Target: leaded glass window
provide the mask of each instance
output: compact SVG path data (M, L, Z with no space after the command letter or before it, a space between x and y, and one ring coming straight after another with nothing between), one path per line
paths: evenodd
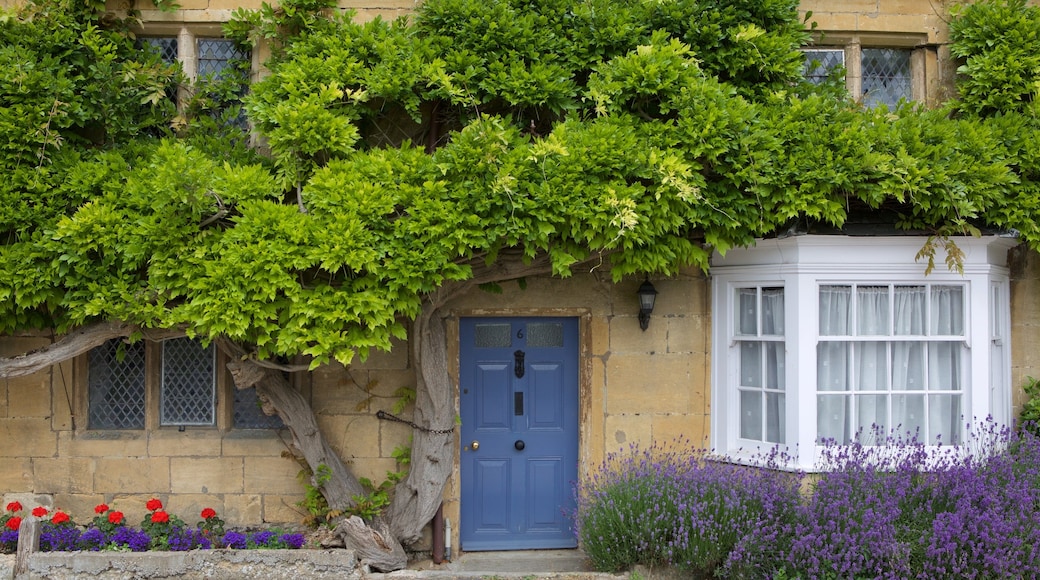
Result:
M204 347L197 341L186 338L163 341L160 401L160 425L215 425L215 406L216 384L214 375L215 355L213 344Z
M231 66L236 61L248 60L250 57L249 52L241 49L232 40L216 38L200 38L197 42L198 57L197 62L197 73L200 78L209 76L216 77Z
M863 48L862 53L862 84L864 105L872 107L882 104L887 105L889 109L894 108L901 99L911 99L911 83L910 50L893 48Z
M842 49L804 49L805 61L803 72L805 79L814 84L823 84L835 70L845 66L845 51Z
M119 340L111 340L91 350L88 356L88 427L92 429L143 429L145 424L145 345L142 341L126 345Z
M278 429L283 428L284 424L278 415L267 416L262 410L255 388L239 389L234 389L233 422L235 428L248 429Z
M143 37L138 39L138 46L149 46L157 52L164 62L171 63L178 62L178 42L176 37Z

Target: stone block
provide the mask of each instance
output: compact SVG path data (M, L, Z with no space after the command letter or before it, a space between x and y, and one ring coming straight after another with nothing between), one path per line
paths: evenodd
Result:
M262 496L258 494L229 494L224 496L223 504L224 510L222 514L217 512L228 525L239 526L253 526L263 523L263 505Z
M0 509L4 509L8 503L17 501L22 504L24 512L20 515L24 518L30 513L32 509L38 506L42 506L51 509L55 506L54 497L48 494L27 493L7 493L3 495L3 501Z
M373 407L381 408L388 410L394 405L399 397L397 393L401 388L408 388L414 390L416 383L416 375L413 369L388 369L384 370L374 370L369 373L370 392L378 397L371 402Z
M106 502L111 510L123 512L127 525L138 526L149 512L146 506L147 502L152 499L159 499L165 507L168 502L168 493L152 492L150 493L117 493L107 494L110 499Z
M654 441L659 444L683 441L686 447L698 449L706 449L710 448L708 425L708 419L707 415L692 414L684 415L675 414L671 415L655 415L652 419L652 436Z
M367 478L376 486L378 486L387 479L387 473L392 472L397 470L396 462L392 459L378 458L365 458L363 459L356 459L350 466L350 470L357 478Z
M100 457L131 457L147 455L148 443L145 433L140 431L82 431L74 434L69 432L62 432L59 436L59 453L63 456Z
M1040 326L1016 324L1012 324L1011 331L1011 356L1016 366L1040 366ZM1015 317L1019 316L1016 311Z
M52 428L56 431L69 431L75 428L73 413L74 413L73 405L75 404L73 396L74 386L71 379L74 375L74 365L72 360L67 360L55 367L52 376L52 398L54 402L50 409Z
M101 493L142 494L157 494L169 492L170 484L169 458L128 457L124 458L103 457L97 459L97 470L94 476L94 491Z
M367 372L354 372L352 377L343 374L337 384L325 383L314 383L311 398L311 404L314 411L320 415L348 415L366 412L366 402L372 399L372 394L365 390L369 381Z
M51 374L49 370L39 372L24 376L6 379L8 393L7 406L7 416L14 418L50 418L52 413L51 406L52 397L51 386ZM64 402L64 406L67 410L68 405Z
M303 493L303 486L297 478L301 465L292 459L275 456L273 457L244 457L244 492L252 494L262 494L266 493L281 494Z
M383 458L392 458L392 454L397 447L410 447L413 430L410 426L399 422L383 421L380 424L380 451L379 456Z
M219 456L221 452L221 433L214 429L187 429L182 432L166 429L149 432L147 440L147 455L153 457L178 457L182 456L205 457L212 457Z
M243 8L253 10L260 9L263 2L263 0L208 0L208 8L212 10L233 10L237 8ZM201 2L206 0L198 0Z
M0 439L3 443L0 447L0 457L52 457L56 455L57 449L57 434L52 430L49 418L0 418Z
M647 330L643 331L639 325L638 316L638 304L634 303L629 312L613 316L609 321L610 351L612 356L622 353L639 353L645 356L646 353L667 352L668 325L656 309L651 316Z
M77 524L84 525L89 523L96 515L94 511L95 506L104 502L104 498L101 494L84 493L86 494L72 493L56 493L53 497L53 505L68 514Z
M395 338L391 340L391 351L371 350L366 360L362 361L358 358L352 363L351 368L356 368L362 370L386 370L390 369L403 370L410 367L410 350L407 342Z
M50 338L30 336L5 336L0 338L0 356L5 357L10 357L19 355L45 346L51 343Z
M588 351L593 356L602 356L608 353L610 348L610 318L603 316L592 316L590 322L590 326Z
M279 436L279 432L274 430L235 430L225 434L221 442L221 453L222 457L245 456L278 456L285 448L285 444Z
M707 353L710 343L710 335L711 329L710 318L706 316L687 316L676 318L670 318L663 321L667 327L667 337L666 352L674 354L681 353Z
M618 415L608 415L605 419L605 425L606 437L604 445L605 451L605 456L614 453L628 449L632 444L644 448L648 447L653 443L652 426L652 419L651 415L627 414ZM599 465L590 466L593 470Z
M263 498L263 518L262 523L269 524L299 524L303 522L307 515L306 510L297 504L305 498L302 493L298 495L265 495Z
M170 492L177 494L183 493L196 494L240 493L244 492L243 471L243 458L239 457L219 458L202 458L174 457L170 460Z
M350 415L336 416L318 415L319 428L340 457L346 459L368 457L378 457L380 453L380 420L373 415Z
M47 491L48 493L81 494L93 493L93 475L95 471L95 460L91 458L63 457L56 458L38 458L33 461L33 471L34 489Z
M204 508L211 508L215 510L220 518L227 522L226 513L222 496L211 494L175 493L170 496L168 505L163 506L169 513L178 516L189 526L194 526L202 521L201 513Z
M687 316L695 312L702 315L705 311L706 305L707 283L706 279L683 279L663 279L651 280L658 293L655 303L654 314L666 318ZM638 313L638 301L635 308Z
M695 389L693 381L695 368L690 355L672 355L658 354L650 357L634 355L615 355L609 359L606 394L607 411L610 415L640 413L687 413L690 408L691 394ZM701 376L698 367L697 378Z
M0 491L7 492L30 492L33 488L33 474L32 459L25 457L15 457L11 458L6 458L0 462Z

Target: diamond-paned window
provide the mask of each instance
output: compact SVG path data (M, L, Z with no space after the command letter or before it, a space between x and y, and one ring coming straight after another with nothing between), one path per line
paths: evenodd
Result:
M240 389L234 389L233 422L235 428L246 429L278 429L283 428L284 424L278 415L267 416L262 410L259 399L254 388Z
M234 60L246 60L250 58L249 52L238 48L234 42L228 39L212 38L200 38L197 42L198 59L197 64L197 73L200 78L210 76L215 77L229 67Z
M88 359L89 368L88 377L88 427L92 429L143 429L145 425L145 343L140 341L132 344L124 344L119 340L111 340L90 351Z
M911 69L910 62L911 50L892 48L863 48L862 53L862 75L863 103L868 107L873 107L885 103L891 110L902 99L911 99Z
M212 344L205 348L197 341L186 338L163 341L160 405L160 425L215 425L215 403L216 387L214 374L215 360L215 350Z
M176 37L143 37L138 39L138 46L150 46L158 53L164 62L170 63L174 63L178 61L178 43Z
M805 61L803 69L803 73L807 81L814 84L822 84L828 79L830 74L837 68L844 67L845 63L845 51L842 49L807 49L803 51L805 57Z

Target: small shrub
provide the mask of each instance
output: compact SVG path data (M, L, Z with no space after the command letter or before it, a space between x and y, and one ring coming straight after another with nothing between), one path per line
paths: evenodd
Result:
M633 446L628 452L610 456L600 471L576 487L578 508L575 515L576 533L596 569L603 571L618 571L639 563L650 566L671 565L698 575L710 574L721 565L746 534L760 528L763 520L785 517L798 501L797 477L770 469L754 469L719 461L705 451L692 449L685 441L666 447L653 446L643 451Z

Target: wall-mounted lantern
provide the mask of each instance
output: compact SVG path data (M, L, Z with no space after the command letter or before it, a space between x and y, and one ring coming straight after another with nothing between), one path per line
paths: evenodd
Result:
M640 308L638 317L640 326L643 331L647 329L649 324L650 316L654 308L657 292L653 285L646 279L640 286L637 292L640 304Z

